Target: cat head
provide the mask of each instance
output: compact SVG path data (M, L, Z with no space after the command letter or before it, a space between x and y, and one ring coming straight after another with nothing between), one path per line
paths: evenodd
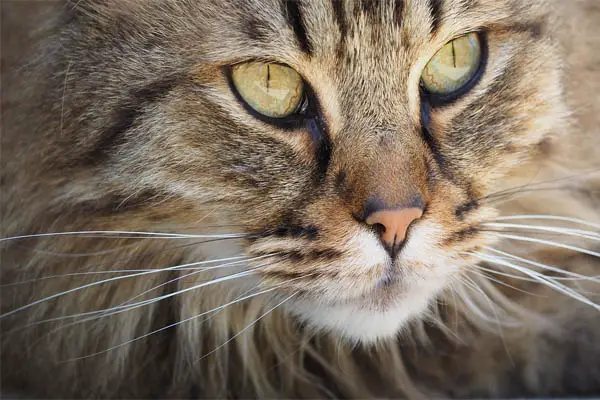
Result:
M394 335L412 318L416 317L474 261L464 254L492 241L480 224L495 214L494 206L484 201L511 167L537 152L540 144L558 129L565 112L561 91L559 55L550 35L543 2L482 0L308 1L112 1L83 1L65 10L59 25L62 29L54 52L58 60L48 97L63 99L52 106L61 123L46 137L56 145L46 155L70 180L63 185L61 200L74 210L84 203L89 217L91 204L136 204L138 216L164 205L162 223L194 225L197 232L204 232L203 215L246 235L240 245L247 255L258 258L247 266L264 285L276 285L278 296L292 296L285 307L307 324L358 340L369 341ZM152 202L135 201L151 194ZM123 213L123 206L108 212Z

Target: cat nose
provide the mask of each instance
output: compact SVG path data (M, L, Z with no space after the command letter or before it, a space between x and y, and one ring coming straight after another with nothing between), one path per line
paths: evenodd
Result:
M376 227L379 225L380 238L393 259L405 240L409 226L423 215L423 209L419 207L395 207L393 208L381 208L372 210L366 218L365 222L370 225Z

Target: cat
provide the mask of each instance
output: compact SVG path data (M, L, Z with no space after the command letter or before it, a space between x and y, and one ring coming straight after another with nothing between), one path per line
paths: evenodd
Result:
M600 228L599 36L600 8L596 0L395 0L391 1L281 0L82 0L62 2L2 2L3 35L2 224L2 383L5 396L68 397L234 397L484 397L600 395L600 321L597 302Z

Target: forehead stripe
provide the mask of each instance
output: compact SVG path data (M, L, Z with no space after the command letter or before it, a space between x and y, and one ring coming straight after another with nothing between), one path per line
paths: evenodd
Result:
M344 40L347 34L348 27L346 19L344 3L343 0L331 0L331 3L333 11L333 15L336 23L340 32L341 39Z
M312 47L307 35L305 26L302 18L301 7L301 0L283 0L284 4L284 14L289 25L293 32L294 32L301 50L310 56L312 53Z
M443 0L428 0L429 4L429 8L431 15L431 28L430 32L433 34L438 30L442 22L443 16Z
M405 0L395 0L394 3L394 13L393 17L395 22L398 26L402 26L404 15Z

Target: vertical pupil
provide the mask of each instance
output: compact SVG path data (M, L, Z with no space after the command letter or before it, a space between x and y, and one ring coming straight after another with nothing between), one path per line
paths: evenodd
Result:
M271 65L267 64L267 72L266 83L266 87L267 91L269 91L270 75L270 66Z
M456 58L454 42L453 40L451 43L452 48L452 52L453 64L454 68L456 68Z

